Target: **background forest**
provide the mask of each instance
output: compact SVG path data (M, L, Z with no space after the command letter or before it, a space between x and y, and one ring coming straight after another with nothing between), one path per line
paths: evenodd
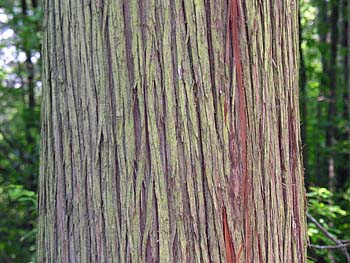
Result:
M350 262L350 247L341 249L330 249L326 246L335 246L350 240L350 24L350 5L348 0L300 0L300 106L302 117L303 152L309 211L309 228L308 232L311 243L308 254L308 262ZM40 129L40 103L41 85L40 44L43 16L37 0L0 0L0 263L20 263L35 262L36 208L36 191L38 172Z

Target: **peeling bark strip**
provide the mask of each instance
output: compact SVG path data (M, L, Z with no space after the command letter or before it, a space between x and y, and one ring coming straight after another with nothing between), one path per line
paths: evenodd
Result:
M232 46L233 62L235 70L235 75L236 83L232 83L236 88L235 111L239 114L236 114L236 124L233 128L232 124L230 132L231 136L230 140L235 140L234 135L233 137L234 132L232 129L238 130L238 138L233 145L238 148L232 152L239 153L239 159L241 164L240 171L240 175L232 175L232 178L238 178L242 181L241 192L233 194L237 195L241 195L243 199L245 238L245 247L249 247L250 243L250 233L249 218L250 216L248 195L251 190L247 180L249 180L247 172L247 136L246 101L246 97L243 80L244 76L243 75L242 66L241 51L239 37L239 32L243 25L244 17L242 18L242 12L240 12L240 6L237 0L230 0L229 4L226 43L226 61L228 62L229 51L227 47ZM246 248L245 262L250 262L250 250ZM233 167L237 161L236 157L231 158L232 165ZM232 173L236 172L232 166ZM229 182L234 184L237 182Z
M222 212L223 216L223 227L225 242L226 255L227 263L235 263L236 261L236 255L234 247L232 242L231 235L228 225L227 218L226 208L223 208Z
M155 262L296 263L305 262L306 237L303 174L301 157L298 102L298 46L297 3L292 0L233 0L225 1L203 0L89 0L45 1L45 35L43 43L44 68L43 72L42 145L39 195L38 262L67 263Z

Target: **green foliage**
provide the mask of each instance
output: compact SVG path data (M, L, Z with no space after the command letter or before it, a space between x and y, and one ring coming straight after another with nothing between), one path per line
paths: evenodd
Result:
M0 185L0 233L1 237L0 248L1 262L16 262L21 263L30 262L34 262L36 230L35 226L36 224L36 203L37 198L35 192L24 189L23 185L4 184L3 180ZM18 226L22 226L19 229ZM25 250L22 248L28 248Z
M350 227L350 188L345 192L337 193L333 193L327 189L322 187L310 187L310 191L307 195L308 199L308 209L310 214L330 233L338 239L342 240L346 240L350 239L350 235L349 231ZM310 222L308 228L308 235L311 244L324 245L335 245L314 223ZM337 260L336 262L345 262L345 258L340 250L333 252L331 255L329 250L322 249L310 249L311 258L326 260L322 262L331 262L330 255ZM310 262L318 262L317 260Z
M40 123L40 47L42 12L36 5L36 1L24 1L0 0L0 139L0 263L23 263L35 261L36 210L36 190L38 171Z
M301 88L301 108L305 111L302 117L304 128L304 161L308 190L309 213L320 222L324 228L339 239L350 240L350 201L349 197L350 187L350 123L349 64L348 66L350 45L347 41L349 32L349 1L339 0L326 1L318 0L301 0L300 5L301 51L305 68L303 72L306 76L305 86ZM309 248L310 262L347 262L341 250L331 250ZM310 223L308 232L311 244L322 245L336 245L327 238L314 223ZM332 55L336 50L336 56Z

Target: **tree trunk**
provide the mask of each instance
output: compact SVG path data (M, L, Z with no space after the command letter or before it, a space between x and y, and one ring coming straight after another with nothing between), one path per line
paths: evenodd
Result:
M297 2L290 0L238 1L151 0L147 1L127 0L65 1L45 1L46 29L43 45L44 70L43 74L42 145L39 197L38 262L251 262L306 262L305 207L298 106L298 27Z

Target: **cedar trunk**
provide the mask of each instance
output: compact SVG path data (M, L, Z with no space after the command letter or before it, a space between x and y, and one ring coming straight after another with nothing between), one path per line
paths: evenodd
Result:
M43 45L43 88L41 168L39 190L38 262L107 262L192 262L265 263L306 262L305 202L299 122L298 95L298 27L297 2L293 0L226 0L109 0L79 1L45 0L45 35Z

